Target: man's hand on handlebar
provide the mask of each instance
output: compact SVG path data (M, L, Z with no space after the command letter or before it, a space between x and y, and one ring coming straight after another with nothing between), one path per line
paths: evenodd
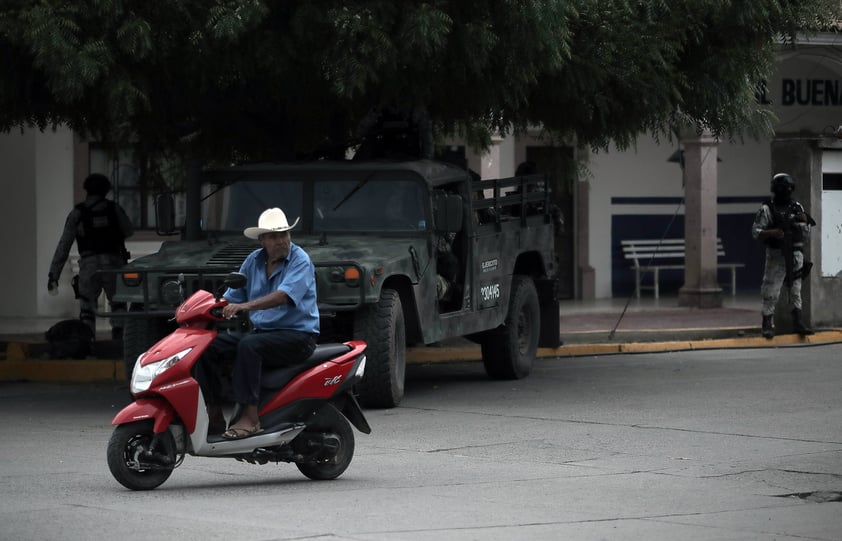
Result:
M235 316L240 312L246 310L245 305L236 303L232 303L227 305L223 309L222 314L225 319L231 319Z

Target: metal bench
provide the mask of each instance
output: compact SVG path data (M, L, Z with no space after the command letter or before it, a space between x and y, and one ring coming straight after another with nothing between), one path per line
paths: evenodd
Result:
M672 238L663 240L651 239L621 240L621 243L625 259L633 261L631 268L635 271L635 297L640 298L641 289L653 289L655 299L659 298L659 276L661 270L680 270L685 268L685 239ZM730 287L731 295L734 296L736 291L736 268L744 267L744 263L722 262L717 262L717 269L727 269L731 271L731 280ZM725 254L721 238L717 238L717 257L721 259ZM643 285L642 280L647 272L652 272L653 278L652 285Z

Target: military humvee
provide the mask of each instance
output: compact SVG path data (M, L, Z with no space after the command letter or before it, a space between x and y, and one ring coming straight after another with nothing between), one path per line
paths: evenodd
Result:
M337 162L321 161L298 164L249 165L203 171L201 187L187 197L186 223L180 240L163 242L159 252L137 259L121 271L116 300L132 303L124 329L124 351L128 375L136 357L167 333L179 298L201 288L212 290L260 244L243 236L244 228L255 225L262 210L280 206L291 220L302 217L291 238L309 254L317 270L317 292L322 325L321 342L362 337L368 344L366 375L357 390L362 403L369 407L395 407L403 397L407 346L431 345L454 337L465 337L481 345L483 364L490 378L517 379L529 375L538 345L554 347L560 345L553 221L549 194L541 175L478 181L469 171L447 163L426 160L418 161ZM172 199L163 198L158 205L159 230L172 229ZM179 284L181 295L172 295L173 284Z

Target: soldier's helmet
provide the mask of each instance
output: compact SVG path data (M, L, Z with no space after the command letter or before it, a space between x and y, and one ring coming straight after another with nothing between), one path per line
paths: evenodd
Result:
M89 194L101 195L104 196L111 190L112 186L109 180L104 174L95 173L90 175L84 180L83 187Z
M774 175L771 182L771 192L777 195L789 195L794 191L795 185L795 181L793 177L786 173L779 173Z

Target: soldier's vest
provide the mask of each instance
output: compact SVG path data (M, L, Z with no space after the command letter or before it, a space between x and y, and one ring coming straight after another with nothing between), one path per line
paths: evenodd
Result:
M792 234L793 245L799 249L803 244L803 237L801 227L794 226L793 215L803 212L803 209L798 202L792 201L784 205L777 205L771 199L762 203L769 208L772 218L771 228L774 229L780 228L786 231L788 227ZM777 249L783 248L784 243L784 239L768 238L764 241L770 248Z
M80 223L82 232L77 231L76 242L81 257L99 254L120 253L124 252L124 239L118 220L115 203L110 200L103 200L95 204L93 208L83 202L75 206L81 213Z

